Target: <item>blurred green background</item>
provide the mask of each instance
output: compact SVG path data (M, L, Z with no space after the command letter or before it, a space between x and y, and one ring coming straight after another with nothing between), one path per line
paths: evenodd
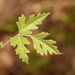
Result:
M30 64L28 65L22 62L18 57L15 52L15 48L11 47L10 44L7 44L4 48L0 49L0 75L75 75L75 0L0 0L0 41L3 41L4 43L17 33L18 31L16 24L16 21L18 21L18 17L22 15L20 14L24 14L28 20L29 15L33 14L37 15L39 12L42 13L47 12L51 12L51 14L44 20L42 25L38 27L40 28L39 29L35 31L32 32L34 33L38 33L43 31L51 33L50 34L50 36L45 39L49 39L49 38L54 40L57 41L56 46L57 46L59 51L63 53L62 55L52 55L52 56L48 54L47 56L42 56L36 53L36 52L33 48L32 44L26 47L32 52L29 55L28 53L30 60L29 58L29 62ZM30 40L32 43L31 39Z

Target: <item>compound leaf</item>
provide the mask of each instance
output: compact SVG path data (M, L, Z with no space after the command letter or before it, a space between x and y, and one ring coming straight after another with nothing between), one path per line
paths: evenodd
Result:
M40 14L40 13L36 16L36 18L34 14L30 16L28 21L26 23L25 21L26 19L24 15L22 14L20 18L19 16L19 22L16 22L19 30L19 33L15 36L13 37L3 45L2 41L1 43L0 41L0 48L4 47L10 40L10 44L14 47L16 47L16 54L19 54L19 58L21 58L23 62L27 62L25 63L29 64L28 60L29 58L27 54L27 53L31 52L25 47L25 45L29 45L31 43L24 37L22 36L27 36L31 37L31 38L33 42L34 49L36 49L37 53L40 53L42 55L47 55L48 53L52 55L53 53L56 54L61 54L57 49L57 47L53 45L54 43L55 45L56 41L50 40L44 40L43 38L47 37L49 34L44 32L34 35L31 35L32 33L31 29L32 30L38 29L38 26L36 26L42 24L42 21L51 13L46 13Z
M38 26L36 26L42 24L42 21L51 13L46 13L40 14L40 13L36 16L36 18L34 14L30 16L28 21L26 23L25 21L26 19L24 15L22 14L21 18L20 16L19 18L19 22L17 22L18 30L19 28L19 33L17 34L20 34L10 39L10 42L13 47L16 47L17 46L16 50L16 54L19 54L19 58L21 58L24 63L25 61L28 65L28 60L29 58L27 54L27 53L31 52L25 47L25 45L29 45L31 43L24 37L22 36L27 36L31 37L31 38L33 42L34 49L36 49L37 53L40 53L42 55L47 55L48 53L52 55L53 54L61 54L57 49L57 47L53 45L54 43L55 45L56 41L50 40L44 40L43 38L47 37L49 34L44 32L34 35L31 35L32 33L31 29L32 30L38 29Z
M40 14L40 13L36 16L36 18L34 14L30 16L28 21L25 23L24 24L25 20L24 22L25 18L23 14L19 19L19 23L18 21L17 23L19 29L19 33L24 34L32 34L32 31L29 30L33 30L38 29L37 25L42 24L42 21L51 13L46 13Z
M34 49L36 49L37 53L40 53L41 55L45 55L43 54L47 55L48 51L50 55L51 54L52 56L53 52L55 54L61 54L57 49L57 47L51 44L55 44L56 42L57 41L50 40L46 40L42 39L49 35L50 34L43 32L42 33L34 35L31 35L32 41L33 39Z
M21 58L24 63L25 61L28 65L28 61L29 57L28 58L27 53L31 52L23 45L29 45L30 43L26 38L20 35L12 38L11 38L10 42L13 47L17 46L16 50L16 54L19 54L19 58Z

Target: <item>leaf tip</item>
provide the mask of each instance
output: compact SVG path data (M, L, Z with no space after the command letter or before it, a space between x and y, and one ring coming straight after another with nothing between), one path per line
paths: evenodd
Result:
M0 42L0 48L2 48L3 44L3 42Z
M45 13L48 15L49 15L52 13L50 12Z
M54 54L59 55L64 54L58 51L58 52Z
M24 14L21 14L21 16L24 16Z

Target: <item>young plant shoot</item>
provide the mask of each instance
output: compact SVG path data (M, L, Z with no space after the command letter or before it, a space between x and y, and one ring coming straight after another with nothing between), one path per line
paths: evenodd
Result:
M48 53L52 55L53 53L59 55L57 54L61 54L57 49L57 47L53 45L54 43L55 45L56 41L50 40L44 40L43 38L47 37L49 34L44 32L38 33L40 34L33 35L31 30L35 30L38 29L38 26L36 26L42 24L42 21L51 13L46 13L40 14L40 13L35 17L34 13L32 16L31 14L27 22L25 22L26 18L22 13L21 17L19 17L19 21L17 22L16 23L19 31L18 34L13 37L10 38L10 40L8 40L4 45L1 41L0 46L1 48L5 46L9 41L10 43L10 45L14 47L16 47L15 51L16 49L16 54L19 54L19 58L23 60L21 61L24 62L28 64L29 64L28 59L29 61L29 58L27 54L28 53L30 53L30 49L29 51L25 46L25 45L29 45L30 44L30 40L29 42L28 39L25 37L27 36L31 38L33 42L33 46L37 53L41 54L43 57L43 55L47 55Z

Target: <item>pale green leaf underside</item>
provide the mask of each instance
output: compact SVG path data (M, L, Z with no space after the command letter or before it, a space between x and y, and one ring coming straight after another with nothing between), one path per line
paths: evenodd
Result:
M51 44L55 44L56 42L52 40L45 40L41 38L43 38L49 35L47 34L49 33L43 33L45 32L35 35L32 35L31 37L33 41L34 49L36 49L37 53L40 53L41 55L45 55L43 54L47 55L48 51L50 55L51 54L52 56L53 52L55 54L61 54L57 49L57 47Z
M33 32L29 30L35 30L35 29L38 29L37 25L39 25L42 24L42 22L50 13L43 13L43 14L41 14L39 13L35 18L35 15L34 14L29 17L29 20L26 23L24 23L25 21L24 21L25 19L24 15L23 15L19 18L19 22L17 22L18 28L19 29L19 33L21 33L21 34L31 34ZM22 21L21 21L22 20ZM20 23L21 22L21 23Z
M27 40L27 39L20 35L20 36L15 37L11 38L10 42L13 47L17 46L16 50L16 54L19 54L19 58L21 58L23 62L24 62L28 63L28 59L29 59L27 55L27 53L31 52L23 45L27 45L31 43Z

